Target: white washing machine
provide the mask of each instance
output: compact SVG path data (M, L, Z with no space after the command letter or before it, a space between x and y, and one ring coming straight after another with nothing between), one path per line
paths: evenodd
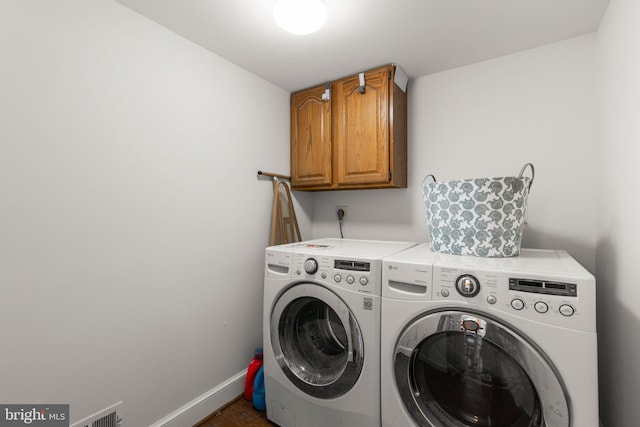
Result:
M265 394L268 419L282 427L325 427L329 426L370 427L380 425L380 324L381 272L382 258L415 245L415 243L333 239L316 240L266 248L263 331Z
M382 394L382 425L398 427L423 426L436 427L598 427L596 306L594 277L564 251L538 250L522 250L520 257L493 259L432 253L426 243L384 259L383 265L381 366Z

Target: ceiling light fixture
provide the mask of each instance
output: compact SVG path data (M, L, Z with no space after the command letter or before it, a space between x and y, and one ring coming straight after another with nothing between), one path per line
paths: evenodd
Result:
M288 32L299 35L305 35L316 31L324 25L327 13L325 3L321 0L276 0L274 8L274 19L278 25Z

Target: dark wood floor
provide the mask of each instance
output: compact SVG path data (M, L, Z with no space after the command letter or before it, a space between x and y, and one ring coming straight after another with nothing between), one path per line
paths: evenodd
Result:
M235 400L196 425L195 427L278 427L266 419L266 412L260 412L253 408L252 403L241 396Z

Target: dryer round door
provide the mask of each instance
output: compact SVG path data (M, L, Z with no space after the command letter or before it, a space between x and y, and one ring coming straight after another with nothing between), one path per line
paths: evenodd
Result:
M394 365L396 384L405 407L417 425L433 427L493 427L497 426L520 427L568 427L570 423L568 398L557 371L545 355L519 331L486 314L467 311L448 310L428 312L408 325L399 338L394 351Z
M308 283L302 283L289 288L278 299L271 312L270 338L276 360L284 373L297 388L312 396L325 399L338 397L349 391L357 381L362 370L364 359L364 348L362 334L355 317L344 301L331 291L321 286Z

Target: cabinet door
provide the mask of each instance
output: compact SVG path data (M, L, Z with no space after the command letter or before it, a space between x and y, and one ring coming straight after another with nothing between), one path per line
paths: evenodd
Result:
M322 97L325 92L325 85L291 94L291 183L293 189L317 188L330 187L332 180L331 155L331 104L328 100L324 101Z
M365 73L365 90L362 94L359 89L360 83L358 75L336 81L332 86L332 110L335 182L338 187L362 184L375 184L390 182L390 128L389 93L391 70L390 66Z

